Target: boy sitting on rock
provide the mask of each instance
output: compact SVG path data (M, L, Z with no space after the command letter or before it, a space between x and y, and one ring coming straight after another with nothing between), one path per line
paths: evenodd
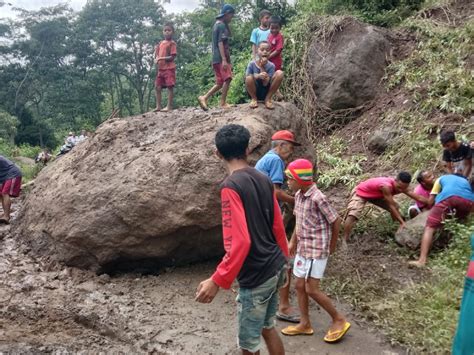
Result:
M267 109L274 109L272 98L279 88L283 79L283 72L280 70L275 70L275 65L268 60L271 49L270 45L266 40L259 43L257 50L257 56L256 60L250 62L247 68L245 83L247 91L251 98L250 108L258 108L258 101L264 101L264 104Z

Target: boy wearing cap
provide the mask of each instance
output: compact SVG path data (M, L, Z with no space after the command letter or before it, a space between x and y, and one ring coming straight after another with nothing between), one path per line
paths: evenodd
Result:
M221 90L220 107L226 109L231 107L226 102L227 95L232 77L232 69L230 61L229 39L231 38L231 31L229 25L235 13L235 9L230 4L225 4L222 8L220 13L216 18L212 33L212 64L216 79L216 84L203 96L198 96L198 101L201 108L206 111L208 108L207 103L209 98Z
M332 318L332 324L323 340L329 343L338 342L347 332L351 326L344 316L336 310L328 296L320 290L320 281L323 277L329 255L335 251L341 220L336 211L327 200L326 196L318 189L313 181L313 167L310 161L303 159L298 159L289 164L285 172L288 178L288 184L291 190L295 192L295 206L294 213L296 217L296 227L289 245L290 255L296 254L293 271L296 278L296 287L301 317L299 324L282 329L282 333L289 336L302 335L310 335L314 333L309 317L308 296L317 302Z
M285 160L288 160L294 150L294 146L301 146L295 140L294 134L286 129L275 133L272 137L272 141L271 150L266 153L257 163L255 167L257 170L268 176L273 184L277 199L281 205L285 202L293 206L294 204L294 197L285 192L282 188L284 182ZM280 289L280 297L279 308L277 314L278 319L295 323L299 322L299 316L295 310L291 306L289 297L290 291L290 280L287 285ZM288 272L288 276L291 277L291 263Z
M272 184L265 176L249 166L247 160L250 133L244 126L231 124L223 127L217 132L215 139L217 154L224 162L229 172L228 176L221 186L222 218L224 247L226 254L212 277L200 283L196 293L196 301L203 303L211 303L220 287L229 289L236 276L240 285L237 298L238 306L238 342L243 354L259 353L262 335L270 354L284 354L283 344L275 328L275 315L278 303L278 289L285 283L286 277L285 267L288 254L288 247L282 219Z

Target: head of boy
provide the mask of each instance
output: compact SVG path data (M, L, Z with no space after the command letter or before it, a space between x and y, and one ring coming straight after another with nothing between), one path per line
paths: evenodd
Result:
M163 35L166 40L170 40L171 39L174 32L174 27L172 23L166 23L163 27Z
M226 4L222 6L221 11L217 17L216 15L216 19L220 20L225 23L230 23L235 13L235 10L233 6L229 4Z
M269 26L271 16L271 12L267 10L261 10L259 14L259 16L260 26L264 28L268 28Z
M275 153L279 155L281 159L286 160L290 157L294 150L294 146L299 146L302 144L297 143L293 133L287 130L283 130L281 131L277 131L272 137L272 148Z
M281 22L280 18L276 16L272 16L270 19L269 24L270 22L270 30L271 34L275 36L276 35L280 32L281 28Z
M410 184L411 180L411 174L407 172L403 171L400 171L395 180L395 188L396 192L403 192L407 190Z
M240 125L230 124L222 127L216 134L215 139L215 143L217 150L217 155L221 158L227 161L236 160L246 160L248 153L249 153L248 148L250 137L250 133L247 128Z
M459 148L459 144L457 140L456 141L455 133L452 131L442 131L440 135L440 141L444 149L445 149L449 151L455 151Z
M431 190L434 184L436 178L435 177L434 173L431 171L420 171L417 176L416 178L417 182L427 190Z
M271 50L271 47L268 41L262 41L258 44L257 53L258 57L261 58L268 58L270 54Z
M288 179L288 187L294 192L302 189L304 190L310 187L313 183L313 166L311 162L305 159L297 159L289 164L287 169L285 173Z

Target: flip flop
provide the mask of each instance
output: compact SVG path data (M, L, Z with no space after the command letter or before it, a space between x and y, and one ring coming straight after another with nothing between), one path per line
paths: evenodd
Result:
M258 102L256 100L252 100L250 103L250 108L254 109L258 107Z
M294 323L299 323L300 319L299 315L297 314L285 314L278 312L276 314L276 318L283 321Z
M352 325L348 322L347 321L344 325L343 329L334 331L328 331L325 337L324 336L324 341L328 343L335 343L341 340L345 335L351 326ZM336 334L338 334L338 336L334 338L328 338L331 337Z
M265 103L265 107L270 110L273 110L275 108L272 102L270 101L266 101Z
M281 333L288 336L307 335L312 335L314 334L314 330L311 328L302 330L297 328L296 326L289 326L281 330Z
M208 109L208 107L203 97L198 97L198 101L201 108L205 111L209 110Z

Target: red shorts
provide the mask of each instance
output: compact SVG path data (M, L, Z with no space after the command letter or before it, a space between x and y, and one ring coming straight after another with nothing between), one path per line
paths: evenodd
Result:
M7 180L2 184L0 184L0 192L3 196L7 194L12 197L18 197L20 194L22 177L20 176L9 180Z
M174 67L173 69L171 69L159 70L155 81L155 87L159 87L170 88L174 87L176 83L176 71Z
M222 85L227 81L232 79L232 67L229 63L226 70L223 69L222 64L223 63L215 63L217 64L213 64L213 69L215 74L216 82L217 85Z
M474 207L474 202L463 198L458 196L452 196L434 205L431 209L426 224L427 227L436 228L442 227L442 223L445 218L447 213L453 213L456 218L462 219L466 218Z

